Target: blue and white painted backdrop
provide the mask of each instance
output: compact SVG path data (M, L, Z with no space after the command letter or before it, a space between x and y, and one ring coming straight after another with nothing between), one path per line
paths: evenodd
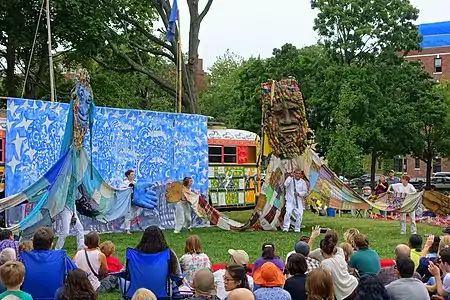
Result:
M93 147L92 155L93 163L102 175L105 181L116 187L124 180L124 172L128 169L134 169L138 180L148 182L163 182L182 179L185 175L194 177L194 189L206 193L208 186L207 118L203 116L97 107L93 132ZM6 194L11 195L19 192L38 179L57 161L64 132L69 105L64 103L18 99L9 99L7 111L6 180ZM165 190L159 190L160 198L158 209L151 211L145 210L140 221L140 226L157 225L166 228L173 228L173 207L164 200ZM84 218L85 230L114 231L121 230L121 219L106 226ZM8 214L9 223L17 222L23 215L25 208L11 210ZM85 137L85 146L89 150L89 136Z

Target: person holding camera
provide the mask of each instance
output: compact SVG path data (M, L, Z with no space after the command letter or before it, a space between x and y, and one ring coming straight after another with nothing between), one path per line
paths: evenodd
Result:
M303 198L308 192L308 188L306 182L302 178L302 174L301 170L296 169L293 174L288 173L288 175L284 183L286 191L285 196L285 206L286 210L284 218L283 227L283 232L288 232L291 222L291 216L293 212L296 214L296 220L294 230L296 232L300 232L303 214L304 207Z

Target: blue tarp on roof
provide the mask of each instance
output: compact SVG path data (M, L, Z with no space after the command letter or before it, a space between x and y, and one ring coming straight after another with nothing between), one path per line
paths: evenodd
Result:
M422 48L426 48L443 47L450 46L450 20L445 22L429 23L419 25L419 32L423 37L421 45Z

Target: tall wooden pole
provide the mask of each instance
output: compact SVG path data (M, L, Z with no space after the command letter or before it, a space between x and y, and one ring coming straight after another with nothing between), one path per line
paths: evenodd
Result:
M46 12L47 22L48 42L49 63L50 79L50 97L52 102L55 101L54 80L54 71L53 64L52 49L51 36L52 38L51 31L50 10L50 5L49 1L51 0L46 0Z
M181 44L181 30L180 23L181 25L180 18L180 14L178 9L178 81L178 86L177 90L178 94L178 98L177 107L178 107L177 112L180 113L182 112L182 93L183 95L182 86L182 72L183 60L182 56L183 56Z

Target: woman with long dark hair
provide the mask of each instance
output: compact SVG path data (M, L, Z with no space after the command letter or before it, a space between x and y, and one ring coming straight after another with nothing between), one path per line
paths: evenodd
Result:
M170 248L170 267L169 265L170 274L175 275L180 274L180 267L178 259L174 251L168 246L164 235L162 231L159 227L155 226L148 226L145 230L139 243L135 249L140 252L146 254L155 254L163 251Z
M243 265L239 265L235 264L237 265L231 265L227 266L226 271L224 275L224 283L225 291L229 293L230 292L238 288L241 288L250 289L249 280L248 282L246 269Z
M55 297L55 299L60 300L97 300L97 294L94 290L91 283L88 278L86 273L82 270L77 268L69 272L67 278L63 287L57 290Z
M284 271L285 266L283 260L278 257L275 250L275 246L274 244L270 242L265 242L267 243L263 243L261 250L262 250L262 254L260 258L257 259L254 265L253 269L253 273L266 262L271 262L277 266L281 271Z

